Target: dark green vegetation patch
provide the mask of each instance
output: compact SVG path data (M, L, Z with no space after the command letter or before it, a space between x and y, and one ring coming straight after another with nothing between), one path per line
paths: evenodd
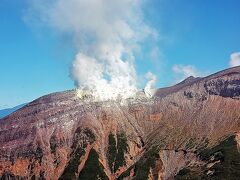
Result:
M109 135L109 144L107 154L108 164L112 173L116 172L119 168L125 165L126 165L125 154L126 153L128 152L128 147L126 135L123 133L117 134L117 142L115 138L115 137L111 132Z
M72 151L70 160L67 166L64 170L63 174L61 175L60 179L65 180L76 179L76 176L78 172L78 168L80 164L81 157L85 155L85 148L87 147L88 143L91 144L95 141L95 137L91 130L87 128L83 130L82 130L79 128L77 128L74 135L74 139L72 147L73 151ZM83 142L83 136L86 138L84 138L85 140ZM81 142L82 140L82 143L79 142Z
M43 156L43 151L41 147L39 145L36 149L35 153L35 157L39 162L41 165Z
M69 179L69 180L71 179L75 179L76 174L78 171L78 167L80 163L80 159L84 154L85 156L85 152L84 148L86 147L81 148L79 146L73 154L72 152L71 158L61 177L59 178L63 180Z
M240 154L238 151L237 147L237 143L235 140L235 136L231 136L221 142L216 146L212 148L203 150L200 154L200 158L208 164L211 163L215 163L215 165L208 169L207 165L200 167L191 167L181 170L175 178L179 180L195 179L208 180L235 180L239 179L240 175ZM220 161L219 163L217 162Z
M125 165L126 165L125 154L126 153L128 152L128 148L127 139L124 133L120 133L122 134L117 134L117 151L116 158L114 166L114 170L115 172L121 167Z
M90 150L89 156L86 162L84 167L80 173L78 179L81 180L107 180L109 179L105 173L104 171L104 167L102 165L99 161L99 156L97 152L93 149Z
M51 153L55 154L56 152L57 144L57 140L56 136L52 136L50 139L50 145Z
M131 167L126 171L120 175L118 179L121 180L126 177L129 177L130 173L131 170L134 169L134 175L133 179L136 180L147 180L150 173L150 170L151 168L154 169L156 165L156 161L160 159L159 152L158 148L157 147L153 147L145 153L136 164ZM154 179L158 179L157 174L154 178Z
M114 171L114 164L116 157L117 152L116 141L114 136L111 132L109 135L108 141L109 143L107 154L108 164L110 169L113 174Z

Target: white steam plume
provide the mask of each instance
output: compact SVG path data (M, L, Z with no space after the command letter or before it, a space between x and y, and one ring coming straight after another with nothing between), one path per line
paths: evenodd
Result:
M149 97L152 97L154 94L156 90L154 89L157 79L157 78L153 73L149 72L144 76L148 79L149 79L149 80L146 85L144 89L145 94Z
M240 66L240 52L235 52L237 53L232 53L230 57L230 62L229 63L230 67Z
M148 38L156 38L157 34L155 30L147 25L143 20L142 7L142 0L31 0L27 18L35 22L39 22L51 28L55 31L61 34L71 36L74 44L78 52L72 64L71 75L77 86L81 89L91 91L97 97L103 100L112 98L115 99L121 96L124 98L131 96L137 91L136 75L134 63L135 59L134 54L140 47L140 43Z

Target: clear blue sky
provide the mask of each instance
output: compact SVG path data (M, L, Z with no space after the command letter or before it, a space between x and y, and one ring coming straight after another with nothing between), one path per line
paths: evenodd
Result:
M146 21L157 29L160 35L161 40L157 43L161 53L160 59L150 63L146 61L137 61L137 69L139 74L143 74L149 70L153 71L158 77L158 87L166 86L170 84L174 81L174 74L171 69L175 65L194 65L199 72L210 73L229 67L229 61L231 53L240 51L240 0L150 0L144 9ZM54 34L47 32L37 33L23 21L23 15L26 8L26 0L1 0L0 5L0 108L9 107L30 101L40 96L53 92L74 88L74 84L69 75L69 67L74 56L74 52L67 46L57 39ZM148 58L142 54L139 59Z

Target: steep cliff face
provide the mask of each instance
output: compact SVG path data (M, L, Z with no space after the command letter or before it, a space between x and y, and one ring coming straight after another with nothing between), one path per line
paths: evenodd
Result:
M240 109L240 67L235 67L204 78L190 78L175 86L158 90L153 98L147 98L141 93L134 97L123 102L117 101L94 102L85 97L80 99L75 90L51 94L40 98L30 103L16 112L0 121L0 178L5 179L175 179L185 179L190 177L209 178L215 176L224 177L220 172L219 168L225 168L232 164L233 159L239 158ZM231 167L237 175L239 166L238 160ZM232 171L223 172L230 175ZM227 143L230 137L231 144Z

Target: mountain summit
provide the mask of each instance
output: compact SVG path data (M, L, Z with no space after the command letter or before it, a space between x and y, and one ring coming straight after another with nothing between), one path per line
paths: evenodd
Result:
M93 102L78 98L76 90L50 94L33 101L0 121L0 179L86 179L90 180L95 179L164 179L237 179L240 175L240 156L239 152L240 138L240 67L234 67L203 78L195 78L191 77L179 84L166 88L158 89L152 99L140 95L133 99L127 99L125 104L114 101Z

